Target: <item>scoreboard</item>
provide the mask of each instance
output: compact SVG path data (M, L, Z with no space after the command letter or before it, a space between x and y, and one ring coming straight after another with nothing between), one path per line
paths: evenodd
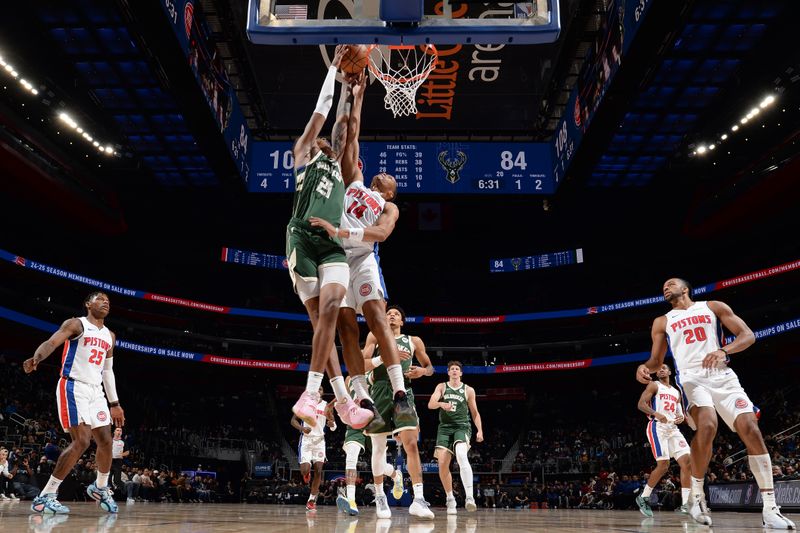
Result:
M491 259L489 267L491 273L506 272L511 272L533 270L583 263L584 259L582 247L576 249L530 256L510 258L495 259Z
M552 148L548 143L448 142L373 141L360 143L360 164L367 186L375 174L386 171L397 179L398 193L449 194L553 194L556 189L552 168ZM247 186L250 192L294 192L294 184L292 142L254 142L251 146L250 173Z

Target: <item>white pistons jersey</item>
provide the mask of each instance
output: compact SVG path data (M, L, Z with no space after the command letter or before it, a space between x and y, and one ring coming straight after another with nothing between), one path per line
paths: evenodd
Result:
M103 368L107 352L112 349L112 336L110 330L106 327L99 328L93 324L85 317L79 317L83 327L83 332L75 338L65 341L62 357L62 363L61 376L76 381L92 385L101 385Z
M678 415L683 416L683 411L681 405L681 398L678 390L672 386L666 385L659 381L655 381L658 387L658 392L651 398L651 408L658 414L664 415L667 419L669 425L673 425ZM650 417L651 421L654 417Z
M344 209L341 220L340 227L344 229L364 229L375 225L379 217L383 212L386 201L379 193L366 187L362 181L355 181L345 190L344 201ZM373 251L375 243L343 239L343 247L349 252Z
M723 340L721 327L718 318L710 308L707 302L694 302L692 306L684 310L674 309L666 314L666 331L669 349L674 359L677 370L681 373L702 371L702 361L708 353L718 350L722 345ZM727 370L727 365L721 363L716 370Z

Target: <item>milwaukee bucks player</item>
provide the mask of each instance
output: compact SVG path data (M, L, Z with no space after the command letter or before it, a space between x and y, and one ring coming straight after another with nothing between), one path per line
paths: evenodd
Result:
M364 433L372 439L372 467L376 492L377 518L389 518L391 514L383 487L383 466L386 462L386 436L393 434L401 441L407 457L408 470L413 485L414 499L408 511L411 515L432 519L435 515L430 511L428 503L424 500L422 470L418 447L419 423L415 407L413 419L396 420L395 415L392 385L386 368L381 359L377 339L373 334L369 332L364 349L365 365L366 370L373 369L371 394L376 408L384 420L384 426ZM414 408L414 400L410 379L433 375L433 366L425 350L425 345L419 337L411 336L400 333L405 319L405 313L397 306L390 306L386 313L388 323L393 333L400 356L403 371L406 396L410 405ZM413 365L412 358L416 358L420 366Z
M287 227L286 248L290 276L296 291L307 310L313 329L312 354L306 389L292 409L297 417L313 428L317 422L316 407L320 400L318 392L328 359L333 357L338 359L333 344L339 307L349 282L349 269L340 240L329 236L325 230L310 226L309 217L316 217L338 225L342 217L345 186L342 177L340 163L347 137L347 126L352 95L347 84L343 84L336 121L332 133L332 146L318 136L331 109L338 67L347 48L339 45L325 80L314 112L293 149L296 182L291 219ZM344 423L357 428L364 427L373 417L372 411L358 407L348 394L339 371L339 375L331 375L331 385L337 397L336 408Z
M450 361L447 366L450 381L438 384L427 405L431 409L439 409L439 426L437 434L435 455L439 464L439 475L446 493L447 515L456 514L456 501L453 494L450 464L454 454L459 465L459 471L465 493L467 511L476 511L473 490L473 473L468 458L472 429L470 419L470 413L477 429L476 442L483 442L482 422L477 407L474 389L461 381L462 365L459 361Z

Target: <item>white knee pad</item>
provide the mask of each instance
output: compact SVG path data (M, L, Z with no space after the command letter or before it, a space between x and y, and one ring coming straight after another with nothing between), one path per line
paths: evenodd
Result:
M383 476L386 463L386 454L387 444L385 436L381 436L377 437L371 437L372 447L371 463L373 476Z
M394 467L390 464L385 462L384 467L384 471L383 475L387 477L391 477L394 473L395 471Z
M455 455L460 468L468 463L468 445L463 442L458 442L455 447Z
M346 470L356 470L357 466L358 458L361 452L361 447L358 443L350 441L352 442L348 442L344 445L344 449L346 454Z

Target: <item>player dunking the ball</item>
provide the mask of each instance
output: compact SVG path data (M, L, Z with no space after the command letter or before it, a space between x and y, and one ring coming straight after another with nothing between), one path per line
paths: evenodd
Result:
M455 455L465 493L465 509L471 513L477 510L473 490L473 471L468 459L472 429L470 419L471 415L477 429L476 442L483 442L482 421L477 407L475 390L461 381L462 373L462 364L458 361L450 361L447 366L449 378L447 382L438 384L429 401L429 409L439 410L439 426L437 434L435 454L439 464L439 475L446 493L447 515L456 515L456 502L453 492L450 468L451 458Z
M660 369L667 351L673 355L676 369L676 382L683 391L688 410L696 424L697 430L691 444L692 492L690 498L689 513L696 522L711 526L712 521L703 492L704 479L711 458L713 441L717 430L717 413L741 439L747 449L750 468L760 489L763 501L762 522L765 527L779 529L794 529L796 524L781 514L776 502L773 483L771 459L758 425L753 404L743 389L735 372L728 366L729 356L741 352L755 342L754 334L744 321L734 313L728 305L719 301L691 301L691 286L683 279L673 278L666 281L663 286L664 299L672 305L672 310L654 321L651 332L653 344L650 358L636 370L636 379L646 385L652 381L650 374ZM724 344L722 325L736 336L730 344Z
M674 458L678 462L680 469L682 504L677 510L684 513L688 513L688 503L691 487L690 449L678 426L688 419L683 410L680 392L670 384L671 371L668 365L663 364L656 373L658 379L649 383L643 392L638 403L638 409L648 415L649 419L646 430L646 434L657 466L651 471L648 481L641 494L637 495L636 502L642 514L651 518L653 514L649 501L651 493L668 470L670 458Z
M58 502L57 495L59 487L94 438L97 446L96 459L98 470L96 481L87 487L87 494L98 502L102 509L111 513L117 513L117 506L108 487L108 481L112 460L112 437L109 425L113 422L118 427L124 426L124 414L117 395L113 365L114 334L105 326L104 321L110 310L110 303L107 294L94 291L84 301L88 316L66 320L56 332L36 349L34 356L24 361L23 366L26 373L30 373L58 347L63 344L62 364L56 394L59 420L65 432L69 432L72 442L60 455L53 472L41 493L33 501L31 508L34 512L49 514L68 514L70 509Z
M324 82L315 110L293 148L296 181L292 212L286 235L286 250L290 275L294 288L307 310L313 329L312 354L305 391L292 408L293 414L313 428L317 421L318 391L329 359L334 353L334 338L339 306L345 294L349 279L349 270L340 239L329 236L324 230L310 226L309 218L316 217L338 226L342 216L345 185L342 178L340 163L347 137L348 105L349 91L343 88L336 122L332 132L332 145L318 136L331 109L338 67L348 47L338 46ZM373 417L372 411L358 406L348 394L340 374L331 376L331 383L338 401L336 408L345 423L356 428L363 428Z

